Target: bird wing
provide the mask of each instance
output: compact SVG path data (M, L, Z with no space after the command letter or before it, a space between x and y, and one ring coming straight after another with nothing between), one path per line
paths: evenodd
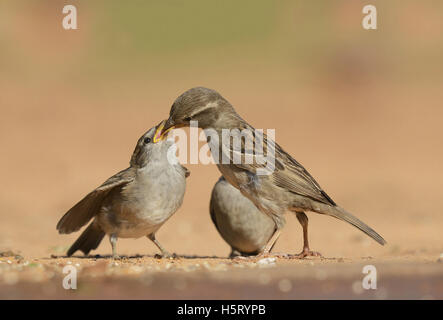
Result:
M238 169L247 171L256 175L260 169L262 173L266 173L268 177L272 180L274 184L291 192L299 195L307 197L320 202L332 205L336 205L334 201L324 192L320 186L304 167L283 150L278 144L271 140L263 133L262 137L263 141L261 145L264 157L272 157L274 161L264 163L260 161L250 146L248 147L241 139L241 149L234 150L232 146L228 152L223 153L231 159L231 164ZM241 155L242 162L237 164L234 160L234 154ZM252 164L245 161L248 156L253 159ZM268 152L268 147L272 147L273 151Z
M336 206L335 202L331 199L304 167L283 150L280 146L276 144L276 162L279 161L281 165L277 165L275 170L271 177L275 184L286 189L291 192L300 195L305 196L317 201Z
M87 195L75 205L61 218L56 227L60 234L65 234L70 233L78 230L97 214L101 208L103 201L110 191L116 187L121 187L133 181L134 179L133 169L130 167L116 174L108 179L101 185Z

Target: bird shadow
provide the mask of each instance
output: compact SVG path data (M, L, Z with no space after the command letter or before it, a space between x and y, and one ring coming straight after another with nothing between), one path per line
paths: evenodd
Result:
M62 259L73 259L71 258L90 260L90 259L97 260L115 260L128 261L140 259L147 258L155 259L160 261L189 260L203 259L210 260L227 260L239 262L242 257L232 257L234 258L228 256L222 257L214 255L211 256L207 255L200 255L178 254L174 253L171 257L163 257L158 254L153 254L143 255L139 254L129 255L121 255L118 259L114 259L112 255L83 255L85 256L77 255L72 256L62 255L52 255L49 257L42 258L43 260ZM315 257L313 260L311 257L302 259L290 259L281 258L281 260L301 260L310 261L314 260L344 262L348 260L341 257L323 257ZM245 261L249 258L246 256Z
M146 258L151 258L161 260L190 259L188 260L199 259L212 259L216 260L223 259L229 259L229 257L225 257L201 255L197 255L177 254L173 253L172 257L163 257L159 254L149 255L143 255L139 254L131 255L120 255L118 260L132 260ZM100 255L75 255L71 256L63 255L52 255L49 257L43 258L44 260L59 259L69 259L74 258L78 259L111 260L115 260L112 255Z

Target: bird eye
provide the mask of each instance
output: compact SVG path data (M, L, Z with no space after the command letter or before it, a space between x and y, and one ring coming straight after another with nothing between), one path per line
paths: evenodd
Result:
M151 142L151 138L147 137L144 139L144 143L147 144Z
M186 117L184 120L187 122L191 121L191 117Z

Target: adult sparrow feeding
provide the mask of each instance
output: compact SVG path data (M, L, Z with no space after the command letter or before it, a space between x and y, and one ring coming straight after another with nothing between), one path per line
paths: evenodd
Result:
M165 124L164 131L174 128L188 126L194 121L205 131L211 151L219 169L226 180L254 203L259 210L267 214L274 220L277 229L262 250L261 254L267 255L278 237L285 222L283 215L288 210L296 213L297 217L303 228L304 243L302 252L296 257L302 257L318 254L309 249L308 238L308 219L304 211L310 211L331 216L347 222L358 228L382 245L387 242L375 231L357 218L337 205L323 190L305 168L288 154L276 143L263 134L257 134L257 131L238 115L231 104L216 91L208 88L196 87L185 92L176 99L171 108L169 117ZM265 165L258 155L250 151L253 147L259 145L263 146L263 152L269 159ZM224 138L227 131L233 138L240 138L240 146L231 141L231 136L226 143ZM240 156L241 161L235 161L235 156Z
M182 204L186 186L185 178L189 176L189 171L179 164L175 156L174 141L165 139L167 135L163 129L164 121L157 126L152 128L139 139L130 161L130 167L114 175L86 196L66 213L57 224L57 230L62 234L68 234L78 230L92 219L94 219L69 249L66 255L70 256L79 249L86 255L93 249L96 249L105 235L109 235L112 248L113 257L117 259L116 248L117 238L138 238L146 235L160 250L163 257L169 257L170 255L155 238L155 233L176 211Z
M239 190L235 188L222 177L221 177L215 185L212 191L210 203L210 215L213 222L220 235L231 247L231 252L230 257L242 255L246 256L259 254L276 230L275 222L267 215L263 213L247 198L241 194Z

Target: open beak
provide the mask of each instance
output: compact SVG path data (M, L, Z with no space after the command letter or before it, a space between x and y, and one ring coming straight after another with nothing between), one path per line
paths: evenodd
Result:
M174 124L170 117L168 120L164 120L158 125L154 138L154 143L161 140L164 140L167 136L170 131L176 128L180 128L186 126L185 124L181 125L183 124L178 125Z
M167 136L169 131L172 130L172 127L168 129L165 130L165 126L166 120L164 120L158 124L157 127L156 132L155 132L153 140L154 143L165 140Z

